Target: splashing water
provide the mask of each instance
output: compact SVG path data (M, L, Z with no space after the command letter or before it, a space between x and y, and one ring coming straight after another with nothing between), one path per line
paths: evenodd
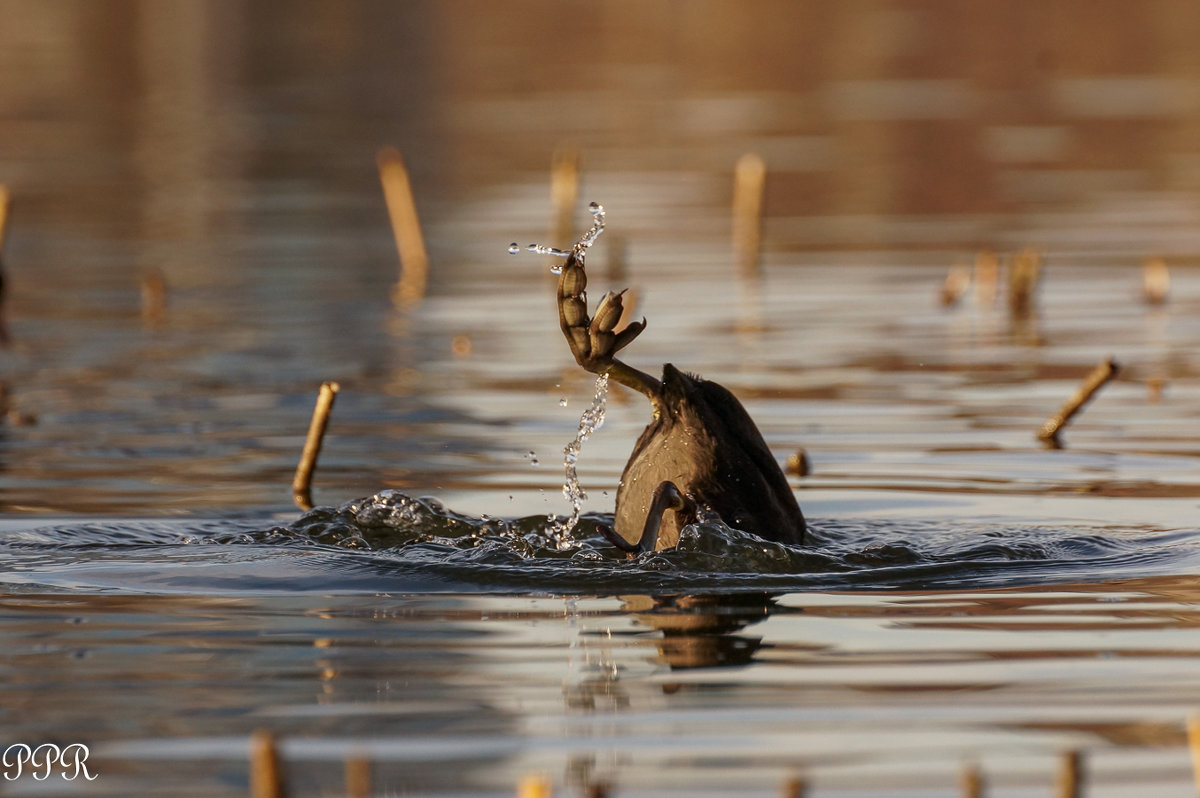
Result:
M564 447L564 458L565 480L563 488L564 497L572 504L572 513L566 524L566 533L570 532L578 521L581 511L581 502L588 496L579 483L576 467L578 457L584 441L604 424L608 386L608 374L602 374L597 378L592 402L581 415L576 438Z
M594 244L605 228L605 210L602 204L590 202L587 209L593 218L593 224L568 251L551 246L533 243L528 244L525 249L531 253L550 255L557 257L568 257L574 254L582 267L585 251ZM509 254L515 255L519 253L522 248L514 241L508 248ZM560 274L562 270L561 264L550 267L551 274Z
M571 515L564 521L553 515L547 517L547 529L550 545L560 552L577 546L571 535L580 518L582 501L588 497L579 483L576 466L581 447L594 431L601 427L605 418L608 381L607 375L600 375L597 380L592 404L581 414L577 435L564 449L565 480L562 493L572 506ZM527 251L559 257L575 256L579 266L583 269L586 250L592 247L605 228L605 209L600 203L590 202L587 209L593 218L592 225L569 250L561 250L553 247L531 243L526 247ZM517 254L521 248L514 242L508 248L509 254ZM562 264L550 267L551 274L562 274ZM566 399L560 399L560 406L566 406Z

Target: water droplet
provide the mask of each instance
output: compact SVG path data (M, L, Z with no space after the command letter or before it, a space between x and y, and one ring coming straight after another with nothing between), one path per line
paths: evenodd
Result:
M560 265L551 266L549 270L551 274L558 275L562 274L563 267Z
M595 202L591 202L588 206L588 212L594 216L601 215L604 211L603 206Z
M527 251L536 253L540 246L535 243L531 243L526 246Z
M509 254L514 255L518 254L520 250L520 246L515 241L509 245L508 250Z
M568 404L568 399L565 397L561 397L558 403L560 407L566 407Z

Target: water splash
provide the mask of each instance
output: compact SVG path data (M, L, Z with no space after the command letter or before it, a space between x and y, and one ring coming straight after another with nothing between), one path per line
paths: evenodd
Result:
M607 375L601 375L597 380L592 404L581 414L577 436L564 449L565 480L562 493L571 504L572 513L565 521L552 514L547 517L547 534L549 545L556 550L565 551L580 545L572 538L572 532L580 519L582 501L588 497L579 483L576 465L583 442L602 425L605 417L608 382ZM593 246L605 228L605 209L600 203L590 202L587 209L593 220L591 227L567 250L536 244L528 244L525 250L538 254L546 254L558 257L575 257L582 269L586 250ZM552 274L562 274L563 264L557 264L549 268ZM508 247L511 254L517 254L519 247L515 242ZM560 406L566 406L567 402L565 398L559 400Z
M605 228L605 211L603 205L593 202L588 205L589 212L593 217L593 224L574 246L573 250L581 260L585 250L593 245Z
M552 246L533 243L528 244L525 249L531 253L549 255L556 257L570 257L573 253L582 265L586 250L592 246L605 229L605 210L602 204L591 202L588 206L588 211L593 218L592 226L567 250L557 248ZM519 254L521 247L514 241L508 248L509 254ZM552 274L562 274L562 265L555 265L549 268Z
M571 536L573 530L580 518L582 503L588 496L579 482L576 465L582 445L604 423L608 388L608 374L602 374L596 380L594 396L590 405L581 415L576 437L564 447L564 458L565 480L563 487L564 497L571 503L572 509L571 515L564 521L555 520L550 531L551 542L560 552L575 545Z

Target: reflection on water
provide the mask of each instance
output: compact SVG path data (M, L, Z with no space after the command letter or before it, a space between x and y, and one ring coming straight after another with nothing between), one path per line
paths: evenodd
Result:
M1200 317L1200 79L1196 3L835 4L822 2L445 4L8 0L0 29L0 180L15 198L3 255L11 346L0 351L0 379L13 406L37 424L0 424L1 722L21 742L86 740L99 760L91 795L245 794L245 735L260 727L280 732L294 779L315 794L335 794L347 751L371 755L379 790L508 796L521 773L543 769L565 785L610 780L626 795L773 793L784 775L803 771L821 791L898 795L950 794L961 763L978 760L1000 792L1045 793L1058 751L1082 748L1098 795L1191 794L1181 724L1198 697L1194 645ZM610 227L592 262L612 262L611 287L632 285L649 326L628 359L648 371L667 361L721 382L742 397L780 461L803 446L814 472L792 482L821 539L804 551L762 546L727 529L705 529L679 551L625 563L593 535L649 408L621 390L579 461L583 545L560 552L544 545L547 516L566 513L557 461L594 389L560 339L543 267L504 253L510 241L548 241L550 154L565 144L579 148L584 178L576 231L588 224L583 202L604 201ZM387 299L398 269L374 163L379 147L397 146L409 165L432 264L428 297L400 312ZM734 275L728 210L733 163L749 151L766 161L763 281L751 285ZM1044 277L1027 316L1009 314L1004 291L976 283L950 308L937 301L947 270L1028 247L1044 254ZM297 520L288 488L318 384L332 378L343 387L316 475L316 512ZM1113 355L1125 369L1064 433L1065 450L1043 450L1033 433L1096 363ZM360 523L343 501L389 489L442 498L415 528ZM1167 302L1143 304L1141 263L1158 255L1171 269ZM143 309L140 290L161 280L163 299Z
M723 599L712 595L565 599L467 596L218 597L136 598L96 595L12 595L2 601L6 712L21 719L23 733L44 739L91 739L100 776L88 794L117 795L134 783L209 795L244 794L244 736L257 727L279 731L292 778L310 795L337 788L341 760L351 751L374 759L377 789L503 795L524 771L545 770L561 783L604 781L620 786L619 794L773 794L785 775L802 771L820 791L861 790L880 795L951 794L962 762L979 761L999 793L1048 794L1058 750L1085 748L1096 795L1187 795L1191 786L1182 719L1197 702L1195 612L1180 610L1198 601L1191 579L1165 577L1120 583L1104 588L882 595L791 594Z

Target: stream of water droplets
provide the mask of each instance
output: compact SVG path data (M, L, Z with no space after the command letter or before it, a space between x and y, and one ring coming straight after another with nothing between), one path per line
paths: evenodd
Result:
M571 534L580 517L582 501L588 496L579 483L576 466L582 445L604 422L608 389L608 376L602 373L597 379L592 403L581 415L576 437L564 447L565 480L562 493L571 504L572 510L570 516L563 522L553 515L547 519L551 544L560 551L571 548L575 545ZM531 243L525 249L530 252L561 257L575 255L579 267L583 269L586 251L594 244L605 228L605 209L600 203L590 202L587 209L593 218L592 226L572 245L571 250L563 250L550 246ZM509 254L519 254L520 246L514 242L508 248ZM562 265L555 265L549 270L554 274L562 274Z

